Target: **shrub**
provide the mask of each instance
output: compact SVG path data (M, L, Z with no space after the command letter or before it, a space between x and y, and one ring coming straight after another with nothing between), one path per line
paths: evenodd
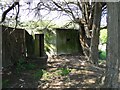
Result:
M106 60L106 51L101 51L100 49L99 54L99 59L104 60Z

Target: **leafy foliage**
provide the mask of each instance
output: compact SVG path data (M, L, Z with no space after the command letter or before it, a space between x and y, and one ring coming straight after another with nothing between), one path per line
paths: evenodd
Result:
M45 40L44 38L45 50L46 52L50 53L50 52L55 50L55 38L56 34L55 36L55 30L52 28L56 28L57 26L49 21L45 20L47 21L40 21L36 22L34 21L24 22L20 24L20 27L26 29L30 34L30 31L34 39L34 34L37 33L44 33L44 36Z
M99 54L99 58L102 60L106 60L106 51L101 51L100 49Z
M59 74L63 76L69 75L68 74L72 71L70 69L66 68L61 68L58 70L60 70Z
M105 60L106 58L106 51L101 49L105 46L103 45L107 43L107 29L102 29L100 32L100 44L102 44L102 46L100 47L102 47L99 51L99 57L101 60Z
M107 43L107 29L104 29L100 30L100 43L104 44Z
M53 32L53 34L51 33L46 33L45 36L45 51L49 53L51 53L49 52L55 49L55 43L54 39L55 41L55 36Z

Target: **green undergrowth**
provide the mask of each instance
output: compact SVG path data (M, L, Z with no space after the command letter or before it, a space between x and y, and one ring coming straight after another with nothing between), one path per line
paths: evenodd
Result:
M34 79L38 79L42 78L44 70L42 69L38 70L33 74Z
M20 58L17 63L16 65L16 69L17 73L19 73L24 70L31 70L36 68L36 65L32 63L28 63L24 60L26 59Z
M54 77L59 76L60 77L69 75L69 74L71 71L71 69L67 68L58 68L58 69L51 71L50 72L46 70L42 69L37 70L33 75L34 79L41 79L46 80L50 80Z
M62 76L64 76L68 75L71 71L71 69L67 68L61 68L57 70L60 70L59 74Z
M100 50L99 53L99 59L102 60L106 60L106 51L104 51Z
M10 81L7 79L6 80L2 80L2 87L7 87L8 86Z
M46 70L42 70L44 69L36 71L33 76L34 76L35 79L40 79L40 78L44 80L50 80L57 76L60 77L69 75L71 71L71 69L67 68L58 68L58 69L51 71L50 72Z

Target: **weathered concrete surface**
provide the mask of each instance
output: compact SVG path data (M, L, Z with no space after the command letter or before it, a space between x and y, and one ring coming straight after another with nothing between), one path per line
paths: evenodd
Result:
M62 54L66 54L81 53L82 51L82 50L79 39L79 32L77 30L67 29L56 29L56 37L57 35L56 41L56 45L57 53L58 55Z

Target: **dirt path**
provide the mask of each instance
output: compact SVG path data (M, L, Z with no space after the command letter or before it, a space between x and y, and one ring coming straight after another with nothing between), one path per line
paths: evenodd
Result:
M3 86L1 87L6 88L37 88L38 84L38 80L35 80L33 75L35 72L35 70L23 71L19 73L16 72L16 70L14 70L14 68L10 69L9 71L5 71L2 76L2 80L3 78L2 82Z
M104 72L104 68L99 68L94 66L88 62L84 56L76 55L62 55L60 56L53 56L52 58L48 58L47 68L46 70L42 70L38 68L30 70L24 70L18 74L17 72L16 74L15 68L11 68L11 69L5 72L3 72L3 78L4 88L40 88L44 89L51 88L93 88L98 87L100 86L96 83L96 79L97 81L103 73ZM42 71L42 77L41 79L40 75Z
M39 82L39 86L37 87L41 88L45 88L43 89L50 88L95 88L100 86L95 82L101 77L102 73L103 75L104 70L103 68L99 68L94 66L88 62L84 56L74 55L62 55L60 56L54 56L53 58L49 58L48 61L48 66L47 71L46 73L48 74L43 75L43 76ZM65 72L65 75L62 75L61 72L64 74Z

